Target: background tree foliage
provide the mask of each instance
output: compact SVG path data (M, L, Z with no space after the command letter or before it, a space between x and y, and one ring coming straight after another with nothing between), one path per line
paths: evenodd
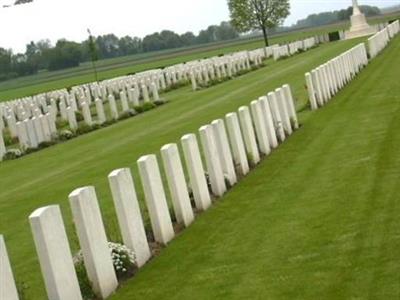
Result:
M180 35L172 31L166 30L148 35L142 39L138 37L125 36L120 38L113 34L109 34L93 37L93 43L90 42L90 38L81 43L78 43L61 39L57 42L55 46L52 46L49 40L43 40L36 42L30 42L26 47L25 53L13 54L11 50L0 48L0 81L14 78L20 76L34 74L41 70L58 70L66 68L78 66L81 62L87 62L92 60L93 46L95 47L96 59L105 59L153 51L163 50L221 41L237 38L239 35L229 22L223 22L219 25L213 25L202 31L197 36L191 32L188 32Z
M290 13L290 5L289 0L228 0L228 4L230 12L232 25L240 32L247 32L253 30L262 30L266 46L269 46L268 37L268 30L276 27L282 23Z
M345 21L349 20L353 12L353 8L352 6L345 9L339 11L325 12L317 14L310 14L307 18L297 21L295 27L300 28L305 27L325 25L341 21ZM364 5L360 7L361 11L368 17L379 15L382 13L378 7Z

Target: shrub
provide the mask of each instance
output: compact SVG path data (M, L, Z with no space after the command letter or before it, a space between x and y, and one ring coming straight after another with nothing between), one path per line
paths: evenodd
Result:
M62 130L59 134L59 139L63 141L69 140L73 138L74 136L74 134L69 130Z
M84 120L83 114L79 111L76 111L75 114L77 122L80 122Z
M5 154L3 157L3 160L11 160L16 159L22 156L23 155L21 151L22 150L16 149L9 149Z
M138 113L134 112L136 111L134 110L129 109L128 111L124 112L121 114L119 116L118 120L124 120L134 116Z
M86 123L82 123L82 125L81 123L76 131L76 134L79 135L85 134L90 132L94 130L92 126L87 125Z
M113 264L117 277L119 281L126 279L134 274L136 261L135 253L124 245L116 243L109 242L108 245ZM95 298L89 279L88 279L86 270L84 266L83 254L80 250L75 256L73 260L77 274L79 283L84 299L91 299Z
M59 119L57 120L56 121L56 127L59 128L64 128L69 126L69 125L68 121Z
M142 105L144 113L146 111L148 111L153 109L157 106L152 102L148 102L146 103L145 103Z
M58 142L52 141L45 141L41 143L40 143L38 147L38 149L42 149L47 148L56 144Z

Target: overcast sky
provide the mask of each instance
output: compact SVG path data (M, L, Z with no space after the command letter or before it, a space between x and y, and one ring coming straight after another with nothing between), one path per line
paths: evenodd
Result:
M180 33L192 31L197 34L199 30L203 29L212 24L216 24L229 19L229 14L226 0L36 0L32 3L3 9L2 6L15 0L0 0L0 46L23 52L27 43L31 40L35 41L48 38L54 43L58 38L65 38L76 41L83 41L87 36L86 29L90 28L94 35L113 33L119 36L128 35L142 37L153 32L168 29ZM291 0L291 15L284 24L290 25L312 13L341 9L351 5L352 0ZM400 0L359 0L360 4L367 4L382 7L400 4Z

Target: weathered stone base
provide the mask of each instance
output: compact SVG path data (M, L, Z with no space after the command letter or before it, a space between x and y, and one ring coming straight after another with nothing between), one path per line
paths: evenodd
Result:
M345 38L346 40L375 34L376 33L376 29L372 27L368 24L366 20L365 15L361 14L356 14L358 15L353 15L351 18L351 22L352 26L351 26L350 30L345 32Z

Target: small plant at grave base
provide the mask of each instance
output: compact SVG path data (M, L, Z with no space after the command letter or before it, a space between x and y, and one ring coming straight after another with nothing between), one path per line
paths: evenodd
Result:
M59 128L64 128L69 126L69 125L68 121L59 119L56 122L56 127Z
M62 141L64 141L72 139L74 137L74 133L72 131L68 130L63 130L61 131L60 131L59 135L59 139Z
M142 105L143 111L144 112L154 109L157 106L152 102L149 102L145 103Z
M84 120L83 114L79 111L76 111L75 114L77 122L80 122Z
M28 299L26 295L26 290L30 289L29 288L28 284L27 284L24 282L16 282L16 284L19 300L26 300Z
M116 243L110 242L109 241L108 246L112 260L113 265L119 282L127 279L133 276L136 270L136 258L134 252L128 248L124 245ZM84 264L84 260L82 251L79 251L74 257L73 259L79 283L83 298L86 300L96 299L95 295L93 291L89 280L87 274Z
M52 146L58 143L55 141L45 141L41 143L40 143L38 147L38 149L44 149Z
M92 126L90 126L85 123L82 124L81 123L76 131L76 134L79 135L85 134L90 132L94 130Z
M135 110L129 109L128 111L124 112L121 114L119 116L118 120L124 120L132 117L136 115L137 113L136 114Z
M254 168L256 165L255 160L252 154L248 153L247 156L248 161L251 168Z
M3 158L3 160L12 160L17 159L23 156L23 153L18 149L8 149Z
M169 102L166 100L161 99L157 101L152 102L157 106L160 106L165 104Z
M3 136L4 142L6 146L10 146L18 143L18 138L15 138L11 137L11 135L9 131L10 130L4 130L3 132Z

